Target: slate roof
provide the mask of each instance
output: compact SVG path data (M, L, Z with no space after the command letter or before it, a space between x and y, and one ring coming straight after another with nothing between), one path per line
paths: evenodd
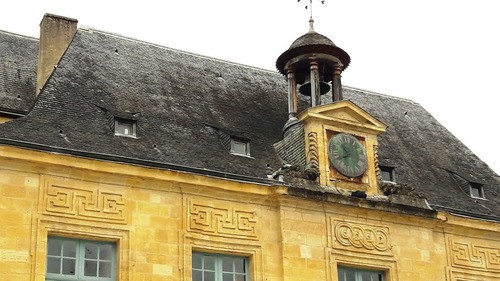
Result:
M282 166L272 145L282 138L281 131L287 119L287 81L279 73L197 55L91 29L79 29L67 51L28 115L0 126L0 143L163 168L192 171L259 182L268 181L266 176ZM417 103L411 101L344 86L344 97L351 100L388 126L387 133L381 136L379 142L379 161L381 165L395 167L397 182L408 185L427 198L432 207L483 218L500 220L500 180L496 174ZM137 138L115 136L108 118L111 115L137 120ZM227 135L249 140L251 147L251 157L243 157L230 154L224 142ZM472 182L483 184L487 200L472 199L457 181L455 174Z
M36 76L38 52L38 39L15 34L0 30L0 111L15 114L23 114L27 113L33 104L35 96Z

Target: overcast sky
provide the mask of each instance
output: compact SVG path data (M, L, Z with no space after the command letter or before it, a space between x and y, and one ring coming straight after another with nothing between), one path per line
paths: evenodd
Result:
M351 55L351 63L341 77L344 85L417 101L496 172L500 174L500 111L499 104L500 86L497 82L500 78L500 19L497 0L326 0L323 6L319 0L313 0L313 14L316 31L328 37ZM0 29L34 37L39 36L39 24L45 12L78 19L80 26L86 26L204 55L267 69L273 70L276 59L298 37L308 31L309 10L304 9L309 0L188 0L171 1L87 0L83 1L65 0L17 0L1 6L0 15Z

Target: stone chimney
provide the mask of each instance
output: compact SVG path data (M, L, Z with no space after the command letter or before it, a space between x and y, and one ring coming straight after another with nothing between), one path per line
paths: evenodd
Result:
M54 69L57 65L71 42L77 30L77 20L56 15L50 14L45 14L40 24L39 52L38 57L37 82L36 93L38 95L51 75Z

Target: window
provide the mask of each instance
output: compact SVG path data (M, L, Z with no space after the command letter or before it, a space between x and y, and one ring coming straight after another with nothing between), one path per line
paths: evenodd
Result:
M453 177L456 181L462 190L466 193L472 198L479 199L486 199L485 196L483 185L479 183L473 182L472 182L461 176L455 173L451 172L450 172Z
M111 281L115 280L115 270L116 266L115 251L115 244L108 242L101 242L71 239L53 237L49 237L47 243L47 249L46 280L84 280L107 281Z
M384 281L384 273L381 271L369 270L352 268L344 267L339 267L338 270L338 281Z
M483 199L485 198L483 188L481 184L473 183L469 183L470 185L470 194L472 198L479 198Z
M115 135L136 137L136 121L132 120L123 119L117 118L115 118L115 125L114 127L115 131Z
M250 156L250 153L249 142L244 140L231 138L231 153L239 155L248 156Z
M388 182L395 182L394 173L394 168L392 167L383 166L379 166L380 172L381 172L382 180Z
M249 281L248 264L248 258L244 257L203 253L194 252L192 258L192 281Z

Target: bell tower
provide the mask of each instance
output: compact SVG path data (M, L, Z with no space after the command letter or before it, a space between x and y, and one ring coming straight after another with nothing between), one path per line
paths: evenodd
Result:
M289 118L295 117L297 113L297 86L300 84L299 93L306 96L310 96L310 106L314 107L321 104L321 96L327 93L332 87L332 97L334 102L342 99L341 73L350 64L350 57L345 51L338 47L327 37L318 33L314 29L314 21L311 16L309 23L309 31L295 40L287 50L279 56L276 62L276 66L280 73L286 76L288 81L288 110Z
M276 66L280 73L286 77L288 82L288 119L283 129L283 139L274 145L278 154L285 164L296 167L303 174L298 174L304 179L314 182L320 186L330 188L347 193L353 192L365 196L377 195L381 193L379 188L377 175L378 167L377 153L378 149L378 136L386 131L386 125L352 102L343 98L341 78L341 73L346 69L350 62L350 56L342 49L338 47L327 37L318 33L314 29L314 21L311 14L309 25L309 31L295 40L288 49L279 56L276 62ZM298 113L298 94L310 97L310 106ZM332 101L322 105L320 97L331 90L332 94Z

